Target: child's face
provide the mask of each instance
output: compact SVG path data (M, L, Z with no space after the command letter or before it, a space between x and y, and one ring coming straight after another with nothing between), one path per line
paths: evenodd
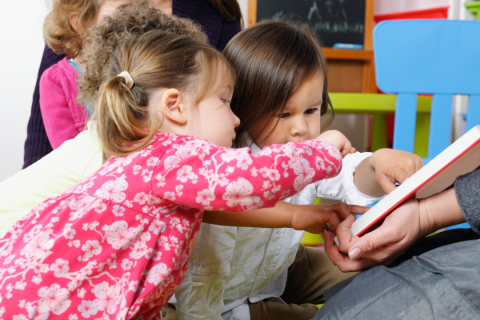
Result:
M98 11L96 19L94 23L94 25L99 25L104 17L107 16L111 16L115 10L122 6L126 5L131 4L133 0L105 0L101 5Z
M195 106L190 108L189 121L190 125L188 134L194 135L207 140L221 147L231 147L232 143L235 138L235 128L240 124L240 120L232 111L230 107L230 102L232 97L234 84L230 76L226 76L223 68L217 68L218 72L217 79L218 83L214 86L216 90L209 93Z
M270 118L267 122L261 123L256 127L249 131L250 136L254 137L260 148L274 144L284 144L290 142L299 142L316 138L320 133L320 111L322 102L323 88L323 75L319 72L309 79L305 81L288 101L283 113L274 118Z

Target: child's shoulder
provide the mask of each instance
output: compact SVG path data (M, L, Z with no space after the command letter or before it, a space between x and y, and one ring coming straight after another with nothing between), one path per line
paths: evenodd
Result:
M152 140L150 148L163 151L169 153L173 151L177 151L189 149L193 150L194 149L203 150L207 152L210 150L220 148L208 141L198 137L191 135L182 135L167 133L160 131L158 131Z
M71 80L75 81L78 73L72 65L68 62L68 58L66 57L44 71L41 77L41 82L58 82L65 79Z

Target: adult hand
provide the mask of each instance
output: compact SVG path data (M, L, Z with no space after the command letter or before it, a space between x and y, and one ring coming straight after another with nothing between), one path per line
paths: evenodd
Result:
M341 152L342 156L342 158L346 156L346 155L350 153L354 153L357 149L353 148L349 140L340 132L336 130L328 130L318 136L316 139L323 140L327 141L331 143Z
M291 220L290 227L297 230L304 230L311 233L322 234L325 228L329 230L335 231L340 222L352 214L362 214L370 208L359 206L348 205L340 203L341 204L325 205L320 204L316 205L306 205L296 206L296 209L293 213ZM326 227L328 221L331 226Z
M332 261L344 272L361 270L381 264L387 265L406 250L410 246L421 238L439 229L466 221L462 213L456 198L455 189L451 188L420 201L410 200L389 214L378 228L360 237L354 236L351 232L351 226L355 220L349 217L339 224L335 231L340 244L340 251L348 253L348 256L339 252L333 241L334 233L326 231L325 236L325 251Z
M335 232L340 245L338 248L333 242L334 234L331 232L326 232L325 237L325 251L330 258L343 272L358 271L378 265L382 264L387 265L405 251L409 246L428 233L422 226L420 219L420 209L418 200L410 200L387 216L380 227L360 237L354 236L351 231L351 226L355 219L349 218L343 221L337 228ZM349 253L347 255L342 252Z

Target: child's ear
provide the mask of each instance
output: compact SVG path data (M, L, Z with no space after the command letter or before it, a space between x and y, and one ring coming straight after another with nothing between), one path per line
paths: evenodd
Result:
M187 122L186 105L186 101L185 97L181 94L179 90L171 88L173 89L167 89L163 94L159 102L160 104L160 109L164 116L171 121L179 125L185 125Z
M79 15L78 12L75 12L71 14L69 18L69 22L72 28L78 33L78 25L77 27L78 19Z

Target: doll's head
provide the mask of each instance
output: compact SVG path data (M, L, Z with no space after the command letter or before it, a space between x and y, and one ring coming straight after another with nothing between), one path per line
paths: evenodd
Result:
M320 132L320 116L325 114L331 105L327 92L328 82L326 63L317 37L306 27L296 23L283 21L265 21L248 28L236 35L226 46L224 54L234 69L237 75L235 90L231 105L234 112L242 121L237 130L236 144L243 147L246 143L245 139L248 133L255 143L261 147L276 143L286 143L292 141L303 141L317 137Z

